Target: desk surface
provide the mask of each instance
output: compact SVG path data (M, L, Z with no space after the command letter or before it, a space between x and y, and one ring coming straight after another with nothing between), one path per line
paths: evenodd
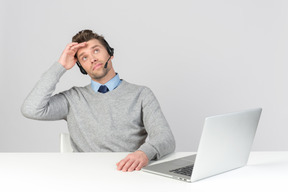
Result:
M242 168L212 177L193 183L188 183L159 176L140 171L128 173L120 172L116 170L116 163L127 155L127 153L35 153L0 153L0 191L6 192L13 191L47 191L51 192L60 191L85 191L85 192L102 190L107 191L141 191L145 192L156 191L163 191L167 192L172 191L230 191L278 191L288 191L288 186L286 183L288 180L288 152L251 152L248 165ZM194 153L180 152L169 155L160 161L170 160L175 158L189 155Z

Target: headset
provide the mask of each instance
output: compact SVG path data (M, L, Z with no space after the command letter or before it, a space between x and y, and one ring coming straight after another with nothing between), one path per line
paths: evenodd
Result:
M110 59L114 54L114 48L110 47L110 45L108 43L104 38L103 40L105 45L103 46L105 46L107 51L110 56L105 64L104 68L107 68L108 62ZM79 68L81 73L85 75L87 75L87 73L78 60L76 63ZM76 55L75 56L76 58Z

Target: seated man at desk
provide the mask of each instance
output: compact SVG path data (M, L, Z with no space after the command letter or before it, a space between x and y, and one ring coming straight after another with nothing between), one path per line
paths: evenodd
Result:
M175 140L168 124L162 112L159 104L155 96L148 87L132 84L120 78L119 74L115 73L112 63L114 51L103 37L90 30L84 30L79 32L72 38L72 42L67 45L58 61L53 64L43 75L22 105L22 112L25 117L40 120L66 120L71 138L72 147L75 152L131 152L128 156L116 164L118 170L127 171L139 170L148 164L149 160L162 158L161 157L174 151L175 147ZM83 87L72 87L71 89L52 95L56 86L63 74L74 66L76 62L83 74L88 74L91 78L91 84Z

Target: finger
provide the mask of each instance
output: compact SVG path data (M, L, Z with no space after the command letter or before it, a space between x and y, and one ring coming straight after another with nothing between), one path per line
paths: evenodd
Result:
M66 49L69 50L74 46L79 44L77 42L73 42L68 44L67 43Z
M122 160L118 162L116 164L117 168L123 160Z
M119 171L123 169L121 168L125 165L124 164L123 160L119 161L116 165L117 165L117 170L119 170Z
M117 163L117 170L119 170L119 171L123 169L123 167L126 163L128 160L129 159L124 158L126 159L124 159Z
M79 43L73 44L70 48L70 49L77 50L82 47L85 47L87 43L88 42L83 42L81 43L77 44Z
M135 169L137 171L141 170L145 165L145 163L141 162L140 162Z
M122 169L123 172L127 172L128 170L134 162L135 161L130 160L126 162Z
M137 166L138 168L138 166L140 162L139 161L135 161L128 169L128 172L130 172L134 171Z
M77 42L72 42L68 44L67 47L71 47L76 45L80 45L84 44L84 45L88 43L86 42L79 43Z
M71 50L74 55L77 54L77 53L80 48L82 48L86 46L86 42L83 43L75 45L70 48L69 49L70 52Z
M79 44L79 43L76 42L72 42L67 45L69 47Z

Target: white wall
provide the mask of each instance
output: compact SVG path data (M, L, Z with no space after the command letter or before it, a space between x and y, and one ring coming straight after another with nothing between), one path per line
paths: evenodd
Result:
M287 76L288 46L288 2L277 0L245 0L233 1L229 0L173 1L166 0L158 1L153 0L137 1L133 0L77 1L66 0L60 1L49 1L27 0L19 1L1 0L0 7L1 28L0 33L0 78L1 88L0 111L0 152L34 152L59 151L59 133L67 131L66 121L44 122L26 119L21 115L20 108L23 101L40 77L59 57L67 43L71 41L72 36L82 29L89 28L105 36L111 46L115 48L115 56L113 64L120 77L130 82L148 86L154 91L171 126L177 142L177 151L196 151L201 133L204 118L207 116L261 106L263 111L254 144L253 150L288 150L287 136L288 132L287 109L288 103ZM85 85L91 82L89 78L81 75L78 69L74 68L65 74L58 85L56 92L68 89L74 85Z

